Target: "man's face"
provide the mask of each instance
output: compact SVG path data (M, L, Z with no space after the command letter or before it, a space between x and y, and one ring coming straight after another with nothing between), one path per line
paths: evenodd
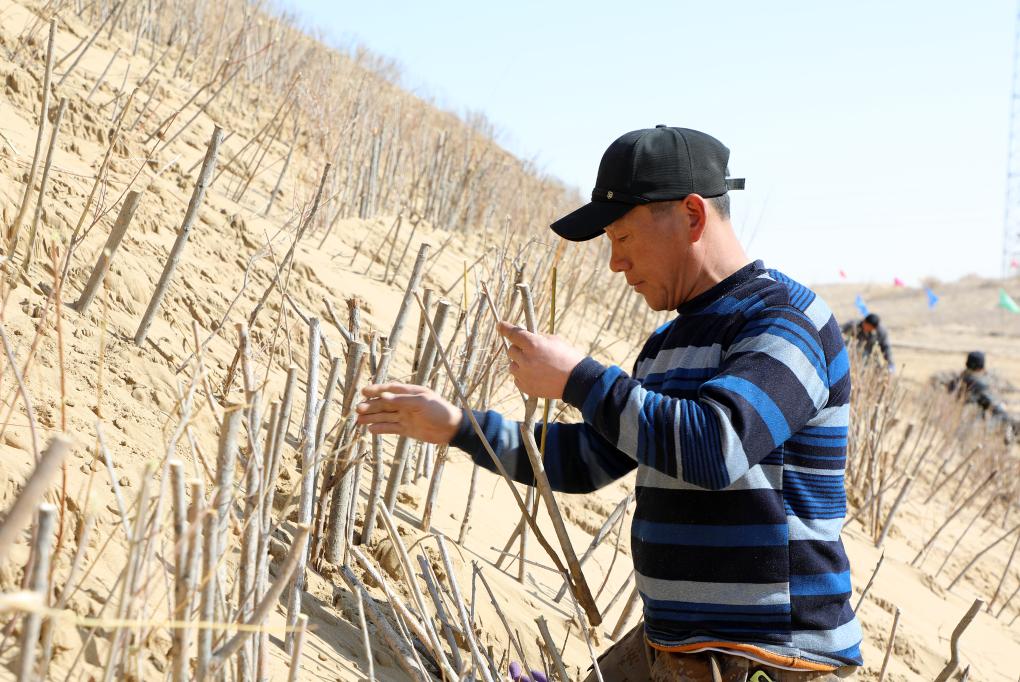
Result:
M665 211L654 212L646 205L636 207L605 229L611 245L610 269L614 272L622 272L630 286L643 296L648 306L657 311L673 309L684 302L684 282L693 275L689 272L692 252L689 230L684 226L681 209L675 204Z
M874 333L876 329L875 326L867 322L862 322L862 328L865 333L870 334Z

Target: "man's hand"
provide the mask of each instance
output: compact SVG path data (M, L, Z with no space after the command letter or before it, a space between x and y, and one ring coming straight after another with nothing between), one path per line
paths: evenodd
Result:
M558 336L532 333L522 328L501 321L498 328L499 333L509 341L510 372L520 390L533 397L562 399L565 386L571 372L586 356Z
M417 385L398 383L387 383L367 386L361 391L367 399L356 406L358 424L368 425L369 432L373 434L397 434L436 444L448 444L457 432L462 416L462 411L428 388Z

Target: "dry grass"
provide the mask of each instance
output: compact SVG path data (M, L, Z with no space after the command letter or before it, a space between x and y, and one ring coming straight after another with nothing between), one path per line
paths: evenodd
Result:
M38 111L51 20L56 20L55 93L66 118L54 140L53 186L34 189L27 153L0 154L0 171L40 219L37 247L5 230L0 336L3 346L0 438L21 444L28 464L0 526L2 657L25 680L85 671L104 679L227 676L245 681L282 675L275 636L285 642L293 675L310 652L300 611L339 605L347 623L373 623L375 647L388 650L387 675L499 678L511 656L548 671L560 668L558 645L542 625L522 634L504 618L477 638L475 610L486 601L466 589L460 551L432 529L427 519L441 487L445 453L370 437L352 423L351 408L359 387L371 379L410 377L470 406L520 410L519 396L506 381L494 319L554 321L557 330L602 356L626 351L660 322L627 287L612 295L604 242L551 248L546 224L579 198L497 147L485 121L461 121L399 90L386 63L366 53L343 54L325 47L259 4L54 2L0 5L0 46L14 108L34 113L39 141L52 122ZM896 526L898 509L920 504L943 520L969 516L1008 531L1019 494L1017 456L946 395L919 390L856 358L848 497L855 519L878 544ZM589 624L620 609L619 629L632 619L628 583L592 598L585 582L603 583L578 565L564 528L555 547L530 520L532 506L510 485L522 514L519 567L550 564L569 574L575 635L601 637ZM970 546L948 551L913 532L922 570L943 558L959 588L981 592L1004 625L1020 611L1006 558L1010 535L978 556L979 578ZM158 366L174 391L160 403L160 433L145 433L140 475L126 476L124 409L106 397L111 383ZM121 222L126 245L105 254L101 317L62 304L83 290L115 215L141 195L139 210ZM180 269L155 303L152 332L130 345L170 243L195 224L197 235L177 252ZM359 271L372 288L361 299L329 290L328 272ZM419 478L432 480L424 522L399 494ZM432 304L423 304L416 343L403 331L423 287L435 290ZM215 171L202 161L214 124L225 129ZM274 614L285 593L290 614L284 627ZM343 233L355 219L368 226L357 240ZM525 556L529 528L544 553ZM216 254L217 273L189 253ZM333 303L349 298L348 319L337 319ZM475 484L464 498L463 529L468 525ZM403 288L402 305L388 308L380 301ZM300 587L328 582L332 598ZM209 193L193 192L201 165ZM557 516L552 494L542 495L547 513ZM70 387L91 389L87 407ZM584 657L565 664L575 674ZM4 205L5 229L15 223Z

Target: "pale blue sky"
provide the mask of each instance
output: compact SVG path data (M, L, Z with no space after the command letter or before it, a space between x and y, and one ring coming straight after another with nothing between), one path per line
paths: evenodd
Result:
M734 194L734 223L747 234L758 224L750 253L793 276L809 282L834 281L843 268L852 280L890 282L897 275L912 285L928 274L947 281L969 273L998 276L1000 264L1016 0L837 2L798 0L645 3L441 1L344 2L292 0L285 4L338 45L361 44L402 64L404 86L451 111L481 111L496 125L500 144L589 195L603 149L622 132L661 123L697 128L716 136L731 148L731 173L747 178L747 191Z

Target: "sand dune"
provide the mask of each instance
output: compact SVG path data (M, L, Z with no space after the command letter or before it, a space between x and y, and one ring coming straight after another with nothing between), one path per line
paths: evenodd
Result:
M422 286L453 302L444 339L459 364L484 281L505 311L516 266L532 284L541 319L548 319L550 266L558 262L558 330L597 358L629 367L644 335L658 323L607 271L599 244L558 249L543 224L577 198L499 149L485 133L398 90L371 56L333 54L277 20L247 7L254 19L245 33L240 11L198 3L187 6L204 17L204 30L129 2L77 61L74 56L117 5L71 5L58 11L56 80L78 61L49 103L68 98L39 219L39 238L31 265L20 275L35 203L4 273L2 323L7 359L1 381L5 424L0 430L0 509L9 510L35 465L36 454L61 431L72 439L64 482L58 475L44 497L62 509L63 528L46 600L62 612L54 615L49 679L101 679L108 665L116 678L163 679L172 671L171 586L176 565L168 453L212 496L221 426L233 410L253 404L236 359L239 322L249 322L252 377L264 409L283 395L290 365L297 367L297 395L280 457L271 525L271 572L280 571L297 530L310 334L306 316L321 320L320 396L334 356L345 382L349 300L357 301L363 341L390 333L421 244L432 245ZM1003 580L991 613L981 612L961 639L960 656L971 680L1015 680L1020 666L1020 559L1009 563L1018 535L1018 449L968 426L975 416L931 397L930 374L961 367L966 351L981 348L1004 381L1020 387L1020 319L994 309L998 283L973 279L940 285L940 306L928 312L921 291L844 285L818 287L841 318L853 315L853 297L861 292L889 326L899 362L901 403L875 447L876 462L930 450L887 535L883 564L859 610L865 630L863 679L878 679L895 611L901 613L886 680L934 679L949 657L949 634L976 597L988 602ZM521 516L507 484L451 450L428 532L418 529L431 478L424 474L400 488L394 515L402 545L425 558L445 591L455 577L483 652L503 671L522 654L532 668L553 669L535 619L542 616L573 680L592 663L572 599L554 600L563 582L531 533L523 574L513 561L495 566ZM16 221L35 149L51 5L0 0L0 210L5 231ZM309 626L296 667L302 680L366 679L367 669L357 602L338 565L314 559L308 567L302 608ZM605 650L630 596L629 536L614 527L583 566L604 622L590 631L596 651ZM215 124L224 130L218 166L165 299L141 348L132 341L185 214ZM401 567L400 548L382 524L361 539L372 467L366 458L355 500L355 538L392 593L417 614L415 595ZM245 466L238 465L231 490L217 622L232 622L247 524ZM572 545L579 556L635 482L627 478L590 496L556 495ZM96 299L83 314L72 308L94 267L129 188L143 193L136 213ZM491 407L520 417L524 407L506 376L487 312L480 316L478 378L492 366ZM881 556L866 509L844 529L857 599ZM284 679L292 664L283 647L286 592L265 621L271 632L263 651L271 679ZM14 678L27 617L1 608L0 676ZM31 539L26 529L0 560L0 589L7 600L21 587ZM406 665L372 624L374 675L379 680L407 680ZM411 378L420 316L415 304L390 368L390 378ZM948 524L916 567L910 565L920 548L994 468L999 478ZM109 147L108 170L61 279L63 259ZM384 588L351 558L349 563L387 622L395 622ZM264 428L249 434L246 414L237 457L243 464L265 439ZM471 664L470 646L457 624L456 655L437 626L445 656ZM141 499L151 514L147 546L131 533ZM332 164L316 216L308 216L326 162ZM980 551L1005 534L950 590L948 585ZM900 484L883 495L877 518L887 518ZM343 433L339 390L327 427ZM558 549L550 517L543 509L537 525ZM67 582L85 528L90 529L73 583ZM448 537L450 576L434 536ZM131 561L139 561L131 591L121 591ZM397 442L383 441L384 478ZM351 86L342 93L331 91L336 71ZM436 386L452 396L451 382L440 368ZM519 201L521 186L541 195L541 201ZM222 61L230 48L250 61ZM955 469L959 476L942 487L933 485ZM262 315L248 320L268 289ZM466 526L465 509L472 487L476 492ZM113 617L135 619L130 627L118 627ZM1001 285L1020 299L1016 280ZM859 419L873 407L859 402Z

